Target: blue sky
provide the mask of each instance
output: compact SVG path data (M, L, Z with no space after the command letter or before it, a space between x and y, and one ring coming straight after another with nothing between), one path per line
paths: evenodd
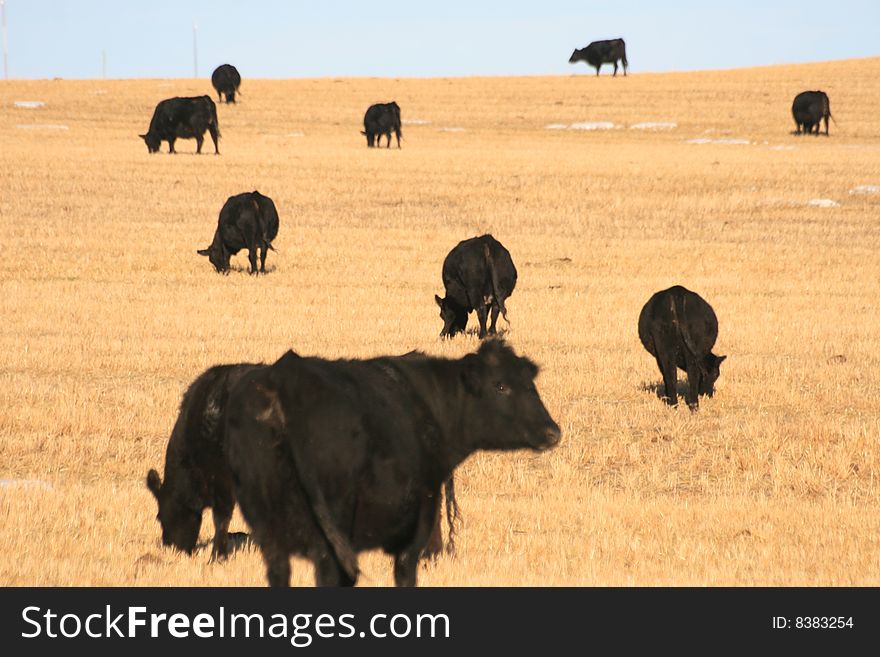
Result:
M596 39L625 37L631 72L726 68L880 55L880 0L799 1L743 0L720 3L686 0L656 2L539 0L407 2L388 0L306 2L273 0L6 0L10 78L99 78L102 74L102 52L106 52L108 78L155 77L193 77L193 22L198 25L198 74L206 77L220 63L233 62L245 78L356 76L426 77L480 75L527 75L587 73L586 64L567 64L572 50Z

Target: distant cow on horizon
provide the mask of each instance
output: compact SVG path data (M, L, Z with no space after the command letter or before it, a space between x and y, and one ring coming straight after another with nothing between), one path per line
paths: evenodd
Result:
M388 103L371 105L367 110L364 117L364 130L360 133L366 136L368 147L380 147L381 136L385 135L387 139L387 148L390 148L392 130L396 136L398 149L400 148L401 128L400 108L395 101Z
M792 107L792 114L797 127L795 134L812 134L814 126L816 135L820 135L820 123L824 118L825 136L829 135L829 118L833 118L830 111L830 102L826 93L820 90L800 92L795 98Z
M220 134L215 103L208 95L196 97L178 97L162 100L156 107L146 134L139 135L147 145L149 153L159 152L162 140L169 142L169 153L176 153L174 145L177 138L195 138L197 143L197 153L201 153L205 131L210 132L215 148L215 154L219 154L218 141Z
M241 83L241 77L237 69L233 66L229 64L223 64L216 68L212 75L211 81L213 86L218 93L218 102L222 102L222 97L225 96L226 103L236 103L235 96Z
M619 59L622 64L625 77L627 73L628 62L626 57L625 42L621 37L616 39L595 41L581 49L575 49L570 58L568 63L575 63L579 61L583 61L596 68L597 77L603 63L612 63L614 67L613 77L617 75Z
M677 367L687 372L688 384L687 403L692 410L696 409L699 395L713 396L715 383L720 373L720 365L727 356L716 356L711 351L717 338L718 326L716 314L710 305L697 294L681 286L674 286L668 289L655 293L644 306L638 319L638 335L645 349L655 358L664 380L665 399L669 405L677 405Z
M276 207L271 198L254 191L229 197L220 212L217 228L212 243L208 248L196 251L200 255L207 256L218 273L227 273L230 268L230 258L244 248L248 248L248 257L250 265L249 273L258 274L256 262L257 250L260 250L260 266L259 273L265 273L265 262L267 250L273 249L271 242L276 238L279 227L279 219Z

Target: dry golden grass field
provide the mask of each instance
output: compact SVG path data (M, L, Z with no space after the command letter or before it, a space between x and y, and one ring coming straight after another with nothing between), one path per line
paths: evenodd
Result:
M561 446L548 453L478 454L457 471L463 518L457 556L420 567L420 585L880 585L880 193L858 193L858 186L880 186L880 59L710 72L594 77L586 66L554 78L244 80L240 105L218 105L222 155L196 154L194 140L177 141L178 155L149 155L140 138L159 99L212 92L208 80L0 81L0 482L0 585L264 585L266 576L258 549L245 547L224 563L211 563L209 548L189 557L162 548L154 499L143 483L148 468L163 469L165 448L185 386L210 364L274 360L290 347L307 355L362 357L419 350L455 358L477 347L476 335L442 342L436 305L443 257L459 240L490 231L511 251L520 275L509 304L508 342L543 366L537 387L564 432ZM650 294L676 283L697 291L713 305L721 325L715 353L727 355L713 399L703 399L698 413L666 407L655 394L661 373L637 339L637 316ZM234 257L232 274L220 276L195 250L209 245L225 198L255 188L275 199L282 221L266 277L247 276L245 252ZM368 149L359 131L369 103L397 100L405 123L403 149ZM792 136L791 98L804 89L825 89L835 118L829 138ZM379 553L361 555L362 586L391 585L391 559ZM292 583L312 585L312 566L296 560ZM612 122L608 130L546 128L588 122ZM642 122L673 122L667 129L634 129ZM201 541L214 533L206 512ZM248 531L237 511L231 530Z

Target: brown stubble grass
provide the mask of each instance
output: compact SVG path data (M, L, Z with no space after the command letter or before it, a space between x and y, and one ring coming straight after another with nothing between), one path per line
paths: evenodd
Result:
M880 184L880 131L872 112L880 95L880 59L843 62L689 74L409 80L373 79L246 81L241 105L219 107L222 157L193 155L194 141L178 142L179 156L148 155L139 138L158 99L207 92L204 80L41 81L0 83L0 208L4 253L0 268L0 514L0 582L10 585L259 585L265 581L258 550L245 549L223 564L210 563L207 549L189 559L161 548L153 500L142 482L148 467L160 467L182 391L202 369L219 362L274 360L290 346L303 354L360 357L417 350L457 357L478 345L473 335L443 343L432 294L441 291L441 259L458 240L491 231L511 250L521 276L509 307L509 341L543 366L538 388L565 432L562 445L551 453L479 454L459 469L458 492L464 515L457 555L421 569L422 585L878 585L880 523L877 484L880 374L877 305L880 282L879 195L849 195L855 185ZM652 292L677 282L697 291L712 303L721 321L717 353L728 354L716 394L695 414L665 407L655 395L660 373L636 337L637 314ZM225 198L253 188L271 196L280 208L281 228L266 277L249 278L242 254L232 275L219 277L195 251L209 242ZM366 105L395 98L407 119L430 120L428 125L405 125L403 150L367 150L358 131ZM797 91L826 89L836 121L830 138L793 138L789 104ZM674 131L548 131L545 124L589 121L675 121ZM364 586L391 583L387 556L362 556ZM747 138L749 145L686 143L693 138ZM297 561L294 584L311 584L311 569ZM840 208L809 207L815 197L837 200ZM40 109L15 108L14 100L45 100ZM69 130L15 126L61 124ZM233 531L248 529L236 513ZM201 540L213 531L207 514Z

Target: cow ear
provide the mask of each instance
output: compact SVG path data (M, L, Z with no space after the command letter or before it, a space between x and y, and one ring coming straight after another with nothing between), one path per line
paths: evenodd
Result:
M722 356L717 357L716 364L720 366L720 365L727 357L726 355L722 355Z
M442 309L443 307L443 299L440 298L438 294L437 296L435 293L435 301L440 308Z
M207 256L211 255L210 254L209 249L200 249L196 251L198 255Z
M147 138L147 135L145 134L141 134L137 136L141 137L145 142Z
M468 354L463 359L464 368L461 375L463 384L467 392L478 397L482 396L482 388L480 383L483 378L483 363L481 358L476 354Z
M148 488L154 495L158 499L162 484L158 472L154 469L150 469L147 476L146 483Z

